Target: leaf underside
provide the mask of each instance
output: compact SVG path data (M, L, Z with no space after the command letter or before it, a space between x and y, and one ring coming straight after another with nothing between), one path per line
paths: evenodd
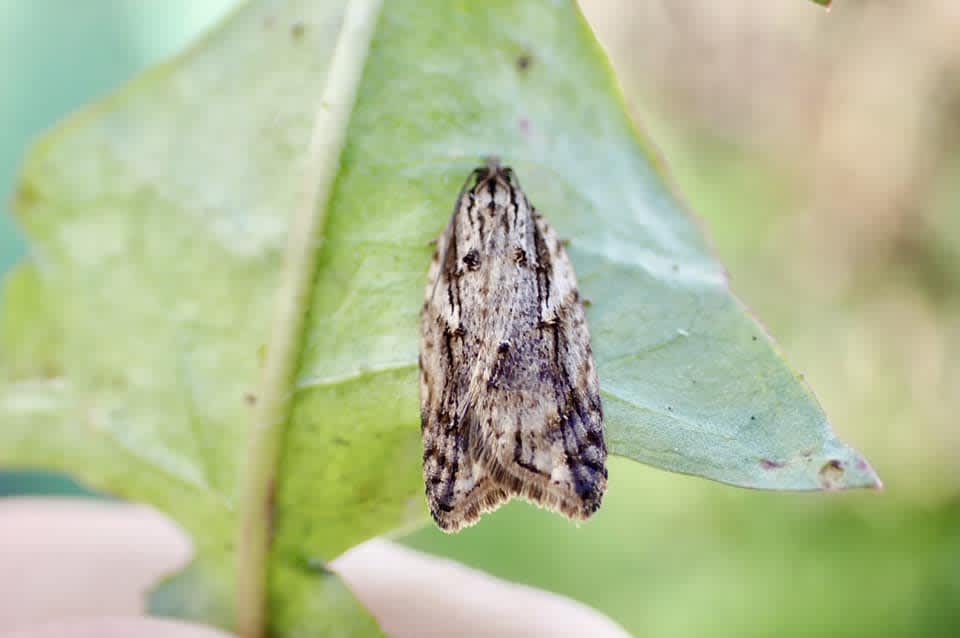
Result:
M497 155L514 168L531 200L565 238L586 298L612 452L652 465L746 487L799 490L876 486L878 479L862 457L835 438L817 402L729 290L724 274L630 122L604 56L573 3L535 0L470 3L400 0L384 3L329 207L277 486L271 581L271 624L275 635L299 635L332 618L375 631L323 565L349 547L376 534L424 520L416 367L418 316L432 241L444 226L463 178L486 156ZM174 517L195 539L199 559L156 598L169 613L230 625L239 471L282 260L286 229L301 179L301 163L346 3L266 0L248 4L185 55L145 74L114 96L65 121L28 155L16 204L20 224L31 240L31 259L6 279L0 326L0 464L61 469L100 489L154 505Z

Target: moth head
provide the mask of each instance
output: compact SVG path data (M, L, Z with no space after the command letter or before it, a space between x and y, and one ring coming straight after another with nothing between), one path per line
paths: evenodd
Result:
M485 166L476 170L476 181L475 188L487 183L491 180L495 180L500 181L509 186L513 186L513 172L511 168L502 165L498 156L489 156L486 160Z

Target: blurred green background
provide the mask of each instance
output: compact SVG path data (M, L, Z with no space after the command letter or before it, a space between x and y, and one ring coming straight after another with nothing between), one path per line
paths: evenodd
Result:
M510 505L462 534L450 538L429 527L405 539L410 546L455 558L503 577L573 596L607 613L638 636L945 636L960 633L960 429L954 421L960 409L960 66L960 17L951 0L839 2L829 14L802 0L724 0L586 0L580 3L614 61L636 118L660 146L683 193L708 228L737 292L767 325L819 396L840 434L869 457L887 485L881 494L757 494L614 460L606 507L581 528L522 504ZM0 0L0 201L10 201L18 163L32 139L69 112L119 86L145 66L172 54L228 10L236 0ZM35 473L0 475L0 495L25 492L74 493L80 488L60 478ZM12 266L27 250L10 215L0 215L0 273Z

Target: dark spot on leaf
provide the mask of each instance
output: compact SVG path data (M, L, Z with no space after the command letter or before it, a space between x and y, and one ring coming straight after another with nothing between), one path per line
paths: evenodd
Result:
M844 474L844 469L842 464L839 460L831 459L825 463L820 469L818 473L821 485L825 489L836 489L840 487L840 483Z
M327 576L333 576L334 574L327 566L327 562L321 558L317 557L308 557L303 560L304 565L308 571L321 574Z
M41 368L41 373L44 378L49 379L55 379L60 377L63 375L63 371L60 366L52 362L45 362Z
M533 60L531 55L525 53L517 57L516 62L517 71L524 72L526 71L532 66Z
M250 392L244 393L244 399L247 404L251 406L257 404L257 399L256 395Z
M291 26L291 35L296 39L302 38L305 32L305 26L302 22L298 22Z
M753 416L753 414L750 418L751 421L756 421L756 416Z
M756 336L752 336L752 341L757 341L758 339L758 337Z
M18 213L23 213L27 210L36 206L41 201L41 197L37 190L30 184L24 182L20 184L12 202L13 209Z
M346 446L349 442L344 438L339 436L334 436L333 439L334 444L342 446Z

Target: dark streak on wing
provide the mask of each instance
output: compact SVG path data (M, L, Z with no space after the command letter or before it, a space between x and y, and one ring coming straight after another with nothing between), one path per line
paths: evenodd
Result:
M533 224L533 233L537 258L537 263L538 283L542 277L542 283L538 288L538 299L541 312L540 320L543 321L542 310L545 305L549 305L550 301L550 287L551 281L549 265L551 261L549 250L540 230L536 224Z

